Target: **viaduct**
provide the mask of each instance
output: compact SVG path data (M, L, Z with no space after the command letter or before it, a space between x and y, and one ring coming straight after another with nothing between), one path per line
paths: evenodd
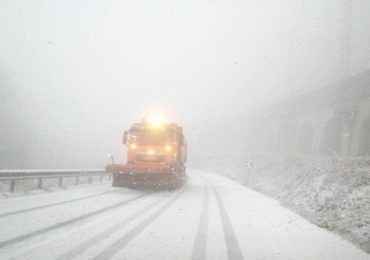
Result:
M370 155L370 71L366 71L322 88L307 94L258 112L252 117L250 126L248 130L248 144L259 151L266 152L283 152L309 154L361 156Z

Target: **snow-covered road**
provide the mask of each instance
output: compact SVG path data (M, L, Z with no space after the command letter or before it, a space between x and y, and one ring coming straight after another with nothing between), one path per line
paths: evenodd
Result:
M164 191L154 192L113 188L108 185L103 185L0 200L0 259L194 259L370 259L369 255L347 242L332 234L311 224L304 219L281 206L275 201L223 177L193 170L188 170L189 179L186 185L175 192Z

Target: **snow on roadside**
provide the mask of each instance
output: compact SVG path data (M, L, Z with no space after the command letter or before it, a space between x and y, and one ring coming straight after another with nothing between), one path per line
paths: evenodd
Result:
M227 176L254 189L277 199L280 203L301 215L313 223L336 233L355 244L370 254L370 158L325 157L279 154L264 154L247 157L234 155L227 158L222 156L210 158L202 168L214 171ZM246 168L246 160L253 162L253 168Z

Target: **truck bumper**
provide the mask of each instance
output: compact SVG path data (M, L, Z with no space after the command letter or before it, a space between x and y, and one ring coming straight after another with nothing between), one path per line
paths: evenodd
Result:
M162 165L107 165L106 170L107 172L111 172L113 176L113 180L112 187L154 187L174 188L181 183L182 183L184 178L174 171L176 170L170 166Z

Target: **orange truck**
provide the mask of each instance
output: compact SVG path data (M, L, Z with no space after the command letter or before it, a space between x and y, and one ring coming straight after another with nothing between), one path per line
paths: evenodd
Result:
M140 123L134 123L129 130L125 131L123 137L123 144L127 146L127 163L123 165L121 164L110 164L106 166L106 171L112 173L113 177L112 187L134 187L136 186L176 188L187 180L185 164L187 155L187 147L182 128L178 125L174 123L164 123L160 121L148 121L144 120Z

